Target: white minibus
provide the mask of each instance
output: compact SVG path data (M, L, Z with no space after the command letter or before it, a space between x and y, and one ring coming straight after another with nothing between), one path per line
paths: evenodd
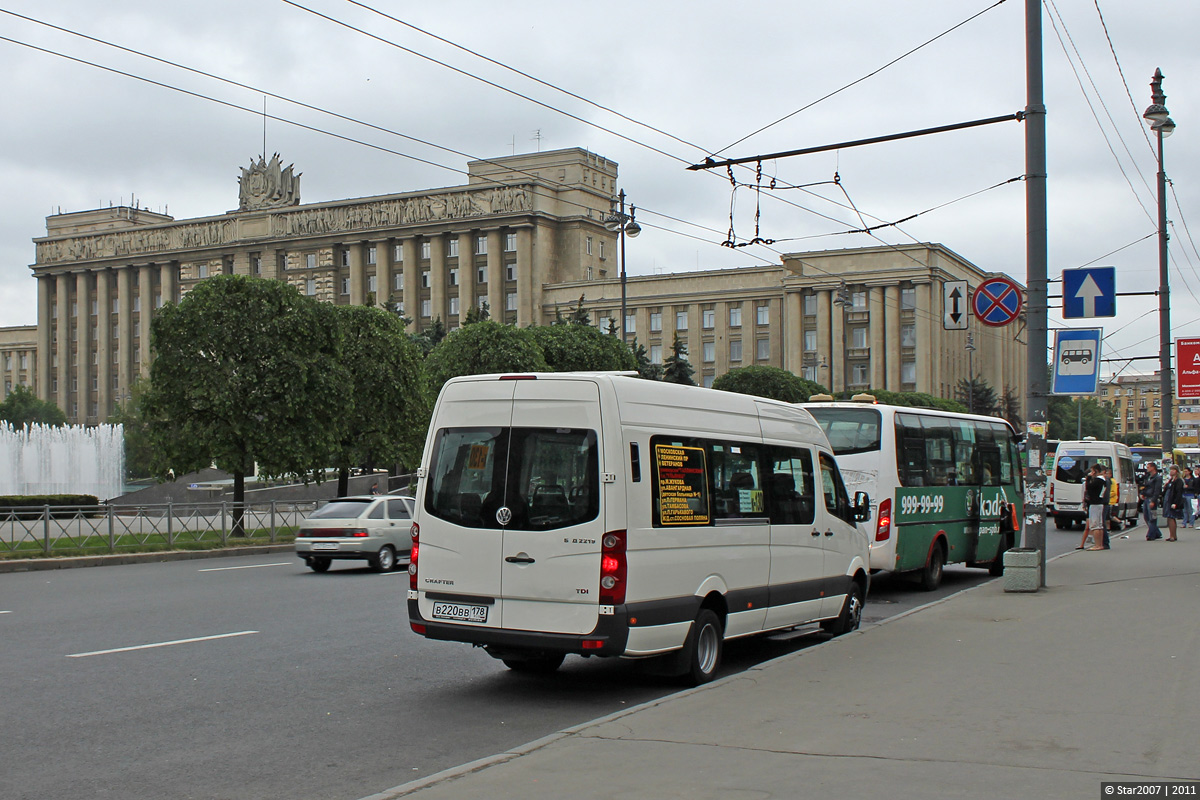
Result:
M545 672L557 669L567 654L638 658L662 656L672 670L698 684L714 677L726 639L808 627L842 633L858 627L868 587L867 542L854 523L869 514L869 497L849 498L826 438L807 411L787 403L611 373L542 373L458 377L446 383L438 397L418 474L408 606L412 630L429 638L472 643L515 670Z
M1130 525L1136 522L1139 502L1135 466L1130 448L1122 443L1085 438L1084 440L1060 442L1056 451L1054 463L1049 476L1049 492L1047 500L1047 516L1053 518L1057 529L1067 529L1077 524L1081 527L1086 523L1087 512L1084 502L1084 478L1094 464L1113 469L1113 480L1118 484L1118 499L1113 514Z

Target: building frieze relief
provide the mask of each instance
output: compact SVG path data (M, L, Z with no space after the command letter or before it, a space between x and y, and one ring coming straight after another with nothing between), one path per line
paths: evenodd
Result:
M277 237L322 235L530 211L532 207L532 186L504 186L482 190L453 191L423 196L276 212L270 214L270 235ZM36 243L36 265L41 266L62 263L164 253L175 251L232 245L239 241L238 219L231 218L202 222L184 223L55 239Z

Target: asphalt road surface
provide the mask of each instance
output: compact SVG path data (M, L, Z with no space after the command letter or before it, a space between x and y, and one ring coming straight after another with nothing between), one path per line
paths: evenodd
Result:
M374 574L354 562L337 562L328 574L312 574L291 553L0 575L0 686L0 731L4 732L0 793L5 800L97 797L138 800L270 798L352 800L518 745L561 729L679 690L676 680L651 674L639 663L570 657L556 676L535 677L513 674L481 651L463 645L427 641L407 629L405 573ZM898 578L875 580L863 620L868 625L989 579L986 571L949 567L942 588L929 594ZM733 643L725 650L725 675L824 641L820 634L785 641L753 640ZM1072 548L1081 534L1049 530L1050 556Z

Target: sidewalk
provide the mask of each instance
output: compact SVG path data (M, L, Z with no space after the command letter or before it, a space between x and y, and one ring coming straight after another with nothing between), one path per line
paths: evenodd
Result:
M1006 594L999 579L881 624L772 661L704 687L676 694L554 735L509 752L374 795L367 800L413 800L611 798L626 800L688 799L907 797L936 798L1100 798L1103 780L1200 780L1200 531L1181 529L1179 543L1147 542L1136 527L1109 552L1074 552L1049 563L1046 589L1030 594Z

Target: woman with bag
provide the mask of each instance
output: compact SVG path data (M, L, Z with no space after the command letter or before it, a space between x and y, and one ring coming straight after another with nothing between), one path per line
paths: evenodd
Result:
M1177 541L1177 527L1178 521L1184 519L1184 484L1178 466L1171 464L1163 489L1162 509L1168 524L1168 536L1166 541Z

